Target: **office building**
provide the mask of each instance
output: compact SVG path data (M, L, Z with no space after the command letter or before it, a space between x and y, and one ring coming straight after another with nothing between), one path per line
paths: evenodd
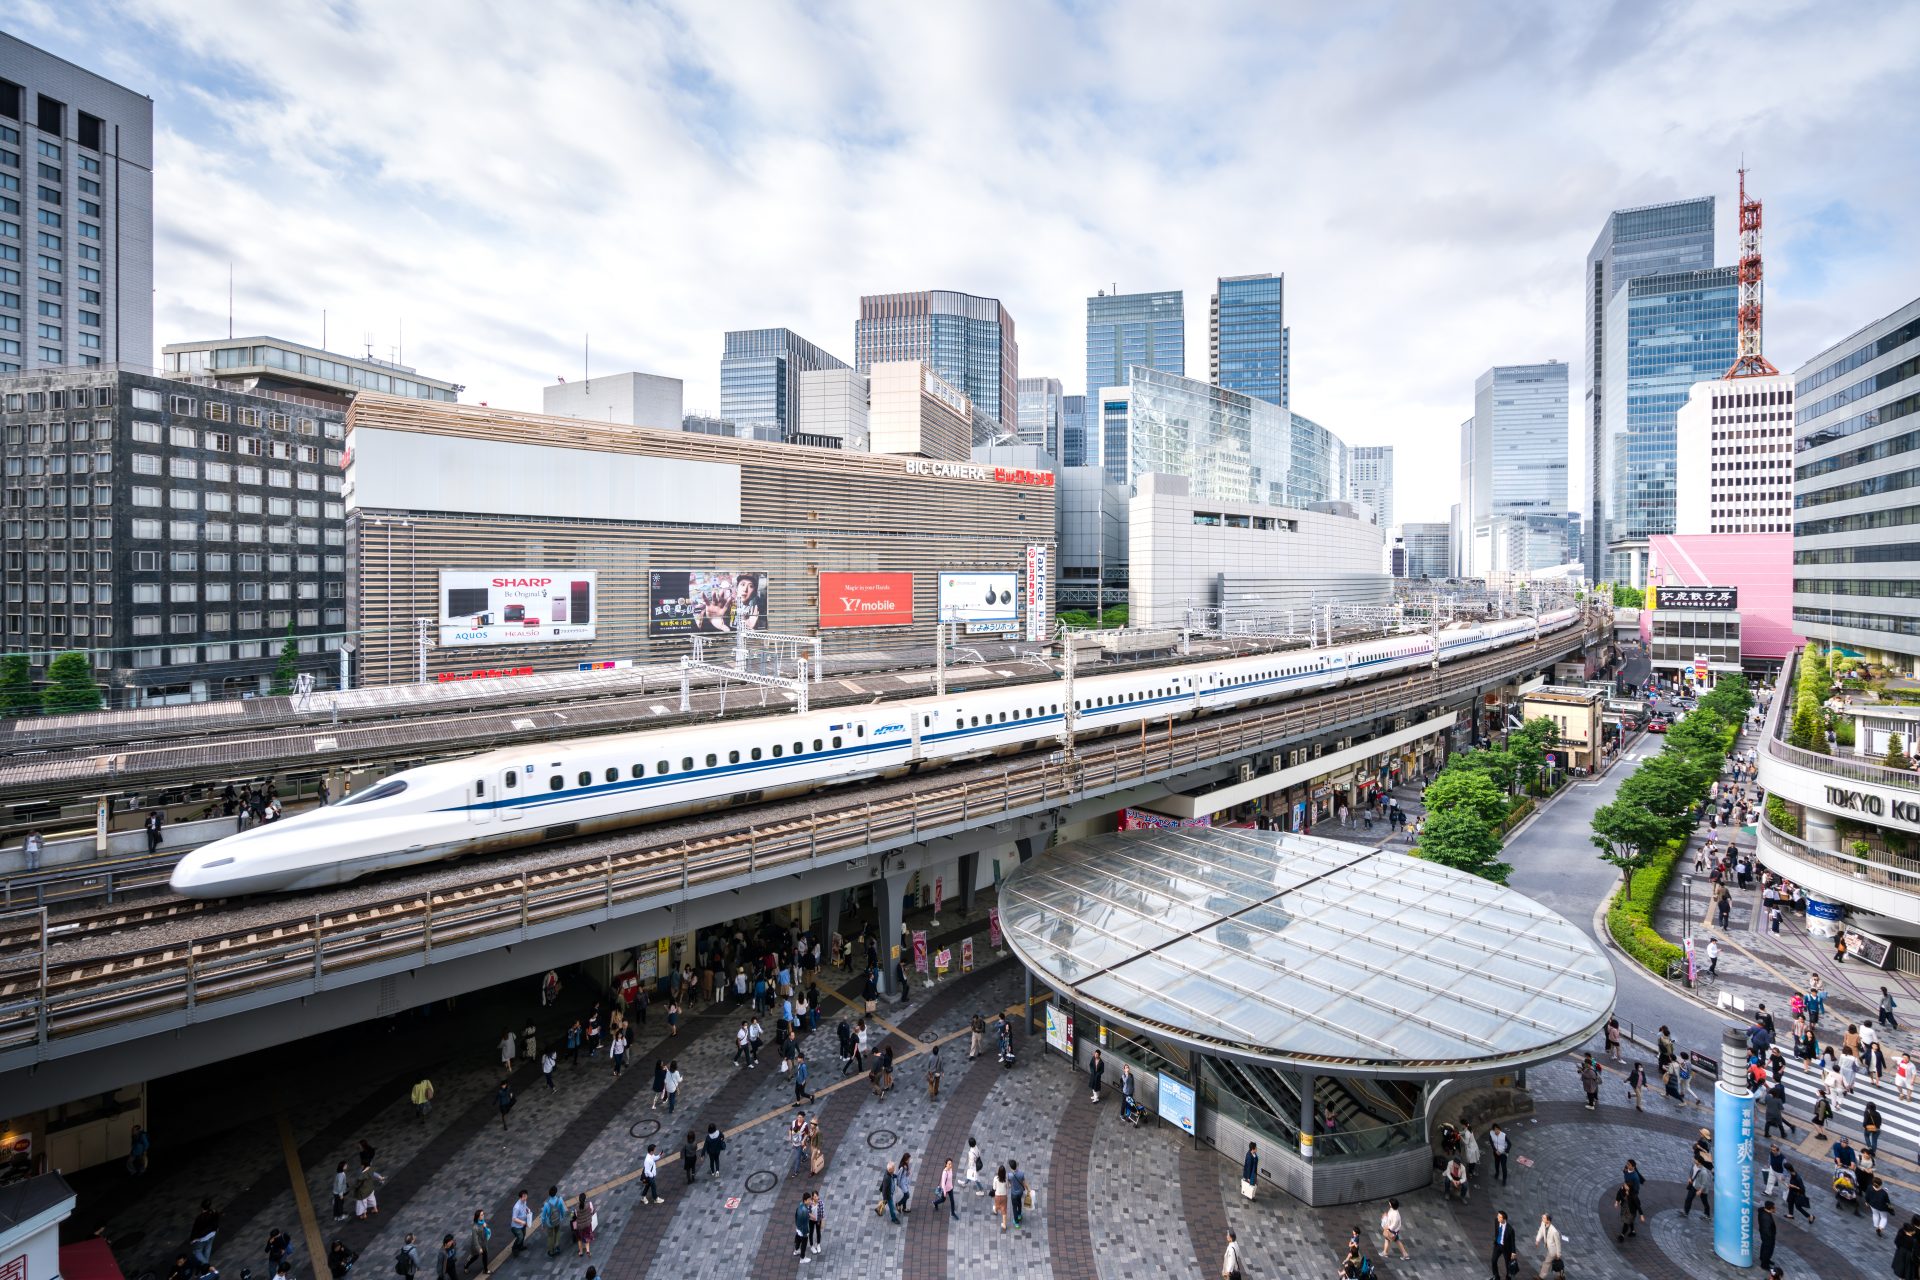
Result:
M1729 588L1738 592L1733 604L1719 611L1732 616L1709 618L1688 616L1693 622L1734 622L1735 630L1714 634L1710 626L1707 637L1737 641L1734 659L1748 670L1772 671L1801 644L1792 617L1792 538L1788 532L1731 534L1655 535L1650 539L1649 588L1666 594L1665 608L1679 609L1686 601L1681 589ZM1654 656L1657 667L1664 661L1678 670L1692 659L1681 644ZM1670 640L1683 641L1689 636L1668 630ZM1721 603L1716 599L1704 599L1709 606ZM1644 624L1653 609L1642 612Z
M1024 591L1030 546L1052 559L1056 509L1054 489L1023 472L1003 478L992 468L627 427L486 408L362 396L349 412L355 447L347 475L349 544L355 584L350 623L364 637L358 658L367 684L408 683L418 677L413 619L439 620L427 653L427 678L506 668L572 672L581 661L671 662L691 653L695 635L730 651L736 625L783 635L818 635L829 652L931 644L943 571L1006 573L1014 625L1024 632L1031 617ZM849 594L888 606L881 615L843 607ZM516 612L494 579L515 590L536 579ZM1041 623L1054 616L1049 584L1042 584ZM750 624L739 613L747 598L757 606Z
M546 415L581 419L600 423L672 430L681 430L685 416L683 380L639 371L593 376L578 382L563 381L543 388L543 408Z
M1061 380L1053 378L1034 377L1020 379L1018 395L1018 438L1020 443L1037 447L1056 460L1060 457L1064 427L1064 398Z
M1128 506L1131 496L1131 487L1111 484L1100 466L1062 467L1056 474L1060 549L1057 574L1059 608L1092 611L1129 603L1128 545Z
M1677 510L1677 415L1696 382L1723 375L1737 354L1738 283L1735 267L1640 276L1626 282L1609 303L1606 325L1607 368L1603 467L1608 478L1602 528L1588 530L1588 538L1604 540L1607 580L1644 585L1649 536L1674 532Z
M1350 452L1350 499L1368 507L1377 523L1384 531L1394 525L1394 451L1392 446L1353 446Z
M1216 385L1284 407L1290 406L1290 334L1284 322L1284 276L1262 273L1219 278L1210 302L1210 380Z
M1609 466L1609 434L1626 430L1607 421L1609 378L1624 379L1624 369L1616 376L1607 360L1610 335L1608 309L1622 286L1635 277L1705 269L1714 265L1714 199L1701 198L1616 211L1609 215L1587 257L1583 280L1584 352L1586 364L1582 426L1588 488L1579 505L1584 513L1587 571L1593 581L1603 581L1608 533L1605 521L1609 490L1615 478Z
M286 637L293 636L301 670L330 685L345 624L344 518L341 470L345 431L341 412L147 373L74 367L0 377L0 419L5 429L5 650L29 654L37 681L53 656L68 649L87 652L114 705L146 705L266 692Z
M911 455L929 459L956 461L969 459L974 442L973 410L967 396L922 361L885 361L869 367L869 446L873 453Z
M1090 401L1097 399L1097 392L1092 395L1063 396L1061 463L1063 468L1089 465L1097 460L1088 458L1088 408Z
M1183 292L1173 290L1132 294L1101 292L1087 299L1086 355L1086 389L1091 396L1105 388L1125 384L1128 368L1137 365L1184 377L1184 317Z
M771 441L789 441L794 430L798 395L797 378L803 371L845 369L847 364L786 328L726 332L720 371L721 402L719 415L735 422L739 437Z
M1146 627L1188 626L1188 608L1220 609L1227 619L1284 618L1290 611L1304 631L1307 617L1328 604L1385 606L1392 602L1392 581L1382 569L1382 536L1369 514L1344 503L1278 507L1230 498L1197 498L1188 477L1148 473L1139 476L1128 511L1129 623Z
M1503 514L1564 514L1569 507L1568 466L1569 452L1568 367L1556 360L1540 364L1492 367L1475 380L1475 413L1471 423L1471 514L1474 519Z
M1428 578L1443 579L1452 576L1452 526L1446 522L1407 522L1401 526L1405 552L1405 576L1410 579Z
M1788 375L1776 374L1697 382L1675 417L1676 486L1674 531L1679 534L1786 534L1791 532L1793 484L1793 379Z
M797 377L798 401L796 429L789 443L862 452L870 450L869 411L869 377L843 365L839 368L802 371Z
M1569 563L1579 553L1578 518L1567 513L1503 513L1480 518L1472 525L1471 573L1472 577L1524 580Z
M50 367L123 363L142 368L153 367L153 165L152 100L0 31L0 232L0 375Z
M167 374L199 381L211 381L232 389L272 396L293 403L319 404L343 410L355 395L363 391L454 403L464 386L424 375L408 365L369 357L354 357L264 335L167 344L163 349L163 363Z
M1915 299L1812 357L1794 372L1795 434L1794 622L1800 635L1865 654L1907 673L1920 666L1920 487L1920 329L1920 299Z
M1110 484L1135 485L1141 475L1152 473L1187 477L1194 500L1300 507L1343 499L1347 493L1348 449L1334 433L1271 402L1204 382L1134 366L1127 385L1101 391L1101 463Z
M855 335L855 367L864 373L880 362L922 361L942 380L966 395L973 404L983 443L994 435L1017 436L1018 348L1013 319L998 300L949 291L936 290L862 297Z

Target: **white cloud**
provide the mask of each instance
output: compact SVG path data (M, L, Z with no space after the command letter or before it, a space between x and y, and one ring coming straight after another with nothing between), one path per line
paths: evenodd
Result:
M157 335L162 342L224 332L228 258L239 280L238 328L317 341L324 307L332 346L390 355L404 318L407 362L468 384L470 399L534 408L542 382L579 371L582 334L592 332L597 369L640 367L686 378L689 406L715 408L722 331L785 324L847 357L860 293L941 286L1001 297L1017 319L1023 372L1084 381L1084 297L1101 287L1186 289L1189 372L1206 374L1206 299L1216 274L1286 272L1296 407L1353 442L1396 445L1402 519L1444 518L1474 377L1488 365L1560 357L1580 372L1580 266L1609 209L1708 192L1722 197L1721 260L1731 260L1733 171L1744 152L1769 216L1769 354L1784 367L1919 292L1909 246L1920 231L1919 27L1899 5L1707 5L1371 4L1285 13L1263 5L840 5L657 3L259 5L238 0L153 0L121 11L23 8L23 33L155 96L159 121Z

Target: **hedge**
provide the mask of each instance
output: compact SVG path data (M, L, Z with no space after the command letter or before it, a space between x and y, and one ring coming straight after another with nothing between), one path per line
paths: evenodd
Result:
M1685 840L1675 840L1631 876L1632 899L1628 899L1624 888L1615 892L1607 911L1607 926L1614 940L1634 959L1657 976L1665 977L1669 965L1684 960L1684 948L1667 940L1652 927L1651 918L1663 898L1676 868L1685 850Z

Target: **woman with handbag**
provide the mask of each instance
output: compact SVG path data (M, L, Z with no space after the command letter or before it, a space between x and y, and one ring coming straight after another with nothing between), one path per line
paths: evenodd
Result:
M1542 1213L1535 1243L1543 1248L1543 1258L1539 1278L1545 1280L1550 1274L1564 1272L1565 1266L1562 1253L1563 1245L1561 1234L1553 1223L1550 1214Z
M1380 1251L1383 1261L1388 1258L1393 1247L1398 1246L1403 1259L1411 1258L1402 1238L1403 1220L1397 1199L1389 1199L1387 1208L1383 1213L1380 1220L1382 1235Z
M597 1230L597 1208L584 1191L580 1196L571 1221L571 1228L576 1247L576 1257L590 1257L592 1244Z
M1223 1280L1242 1280L1243 1275L1240 1251L1235 1233L1229 1229L1220 1273Z
M1241 1193L1244 1198L1251 1200L1255 1198L1259 1173L1259 1157L1256 1143L1250 1142L1243 1163L1241 1186Z

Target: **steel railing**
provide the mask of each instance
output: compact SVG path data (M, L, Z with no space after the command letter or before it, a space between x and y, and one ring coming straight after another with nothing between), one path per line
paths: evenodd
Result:
M1791 718L1788 708L1792 705L1800 653L1790 654L1777 681L1773 705L1769 711L1765 736L1768 753L1783 762L1826 774L1866 783L1920 791L1920 773L1873 764L1859 758L1827 754L1793 746L1785 741L1784 735Z
M1909 895L1920 895L1920 863L1910 869L1882 859L1820 849L1780 829L1762 815L1759 826L1763 838L1789 856L1798 858L1859 881Z

